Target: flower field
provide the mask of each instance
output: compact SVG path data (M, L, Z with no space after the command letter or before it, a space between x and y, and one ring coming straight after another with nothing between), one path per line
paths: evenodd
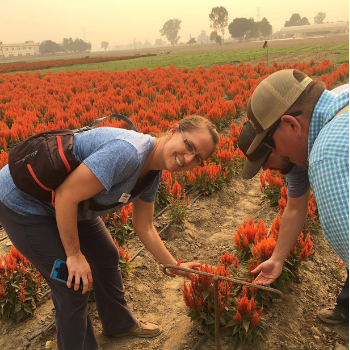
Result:
M156 213L167 207L173 222L178 223L185 221L189 204L189 191L210 195L222 188L240 172L245 157L236 146L246 105L257 84L264 78L277 70L291 68L299 69L317 80L323 80L329 89L348 79L349 67L347 63L336 67L328 59L319 64L314 62L274 64L267 68L263 62L253 67L248 64L215 66L208 69L201 67L195 69L157 68L152 71L145 69L123 72L88 71L40 74L18 73L14 75L0 74L0 169L7 164L9 151L14 144L36 133L52 129L76 128L92 124L95 119L117 113L126 115L140 132L159 134L169 129L177 120L193 114L203 115L214 123L222 134L218 149L202 168L196 168L190 172L172 175L164 170L156 202ZM218 256L216 264L211 265L203 261L202 271L209 272L250 282L254 281L250 271L271 255L278 236L280 218L278 214L272 222L260 220L256 222L249 216L232 233L230 251ZM0 258L0 318L21 319L32 313L38 300L37 294L45 287L37 273L27 260L13 248L10 253ZM268 310L274 296L253 288L240 288L227 283L220 283L220 323L231 335L238 334L242 341L252 341L263 333L264 315ZM185 281L182 288L183 297L189 316L206 333L212 336L214 329L214 316L213 280L197 276L192 282ZM311 195L307 221L294 248L291 252L282 274L272 287L285 291L287 285L308 258L313 255L313 236L319 229L316 204ZM121 254L125 277L132 269L126 249L132 233L131 205L105 216L103 220L110 231ZM279 207L281 215L286 205L286 190L284 177L277 173L267 171L259 176L262 198L269 200L272 206ZM108 119L103 125L126 127L124 122Z
M142 54L144 55L136 54L138 55L128 56L104 57L91 57L67 59L55 60L51 60L35 62L16 63L8 64L0 66L0 74L8 73L12 72L21 71L37 70L41 69L54 68L68 66L84 64L105 62L125 60L136 58L144 57L155 56L155 54Z

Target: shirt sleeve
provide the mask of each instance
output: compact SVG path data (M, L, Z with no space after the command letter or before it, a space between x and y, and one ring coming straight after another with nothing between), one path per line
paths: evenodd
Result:
M288 196L292 198L296 198L300 197L306 193L309 190L310 186L308 175L308 167L306 166L300 166L294 165L293 169L286 175L286 182L287 186Z
M135 148L131 144L126 141L120 140L110 140L110 141L102 144L91 153L83 162L94 174L99 180L105 188L102 193L108 193L112 186L122 182L137 170L139 163L137 152Z

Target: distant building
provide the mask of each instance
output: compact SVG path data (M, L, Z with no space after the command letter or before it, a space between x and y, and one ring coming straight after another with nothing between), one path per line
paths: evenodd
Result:
M39 48L40 43L34 43L34 41L25 41L25 43L8 44L4 44L0 41L0 57L10 57L27 56L40 55Z
M343 22L339 22L319 24L307 25L298 26L282 27L278 33L280 38L291 38L289 37L299 38L317 36L323 36L331 34L349 34L349 22Z

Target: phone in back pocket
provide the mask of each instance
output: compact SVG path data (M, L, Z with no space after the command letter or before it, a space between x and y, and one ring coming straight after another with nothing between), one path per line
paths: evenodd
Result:
M67 283L68 275L68 269L65 261L60 260L56 260L54 263L50 276L53 279L65 284ZM75 283L75 277L73 277L71 284L72 288ZM80 282L79 288L83 289L83 284L81 279Z

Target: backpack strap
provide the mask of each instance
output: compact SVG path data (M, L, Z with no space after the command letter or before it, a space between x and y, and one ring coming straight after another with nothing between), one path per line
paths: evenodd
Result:
M128 124L134 131L138 132L138 131L134 125L126 116L119 114L112 114L112 115L100 118L95 120L92 126L86 126L76 129L73 130L74 133L79 133L90 130L94 129L99 123L105 119L110 117L122 120Z
M105 117L100 118L95 120L91 128L94 128L103 120L110 117L122 120L128 124L134 131L138 132L138 131L134 125L128 118L123 115L119 114L112 114L112 115Z
M347 105L340 110L332 119L333 119L349 110L349 104Z

